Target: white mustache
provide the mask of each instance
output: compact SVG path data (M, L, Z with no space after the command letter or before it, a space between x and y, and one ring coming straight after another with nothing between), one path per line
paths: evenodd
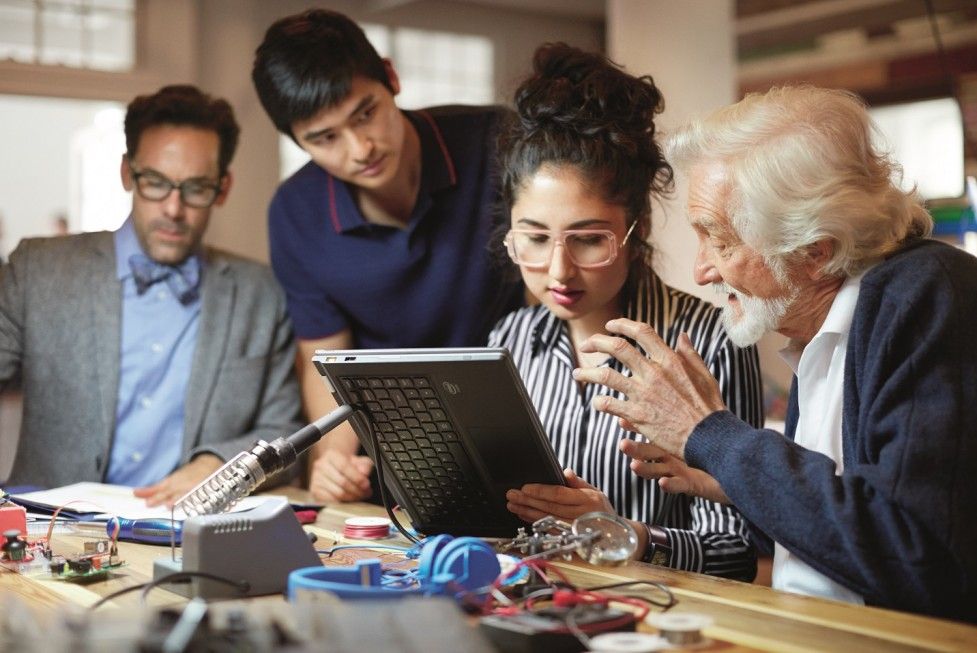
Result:
M722 296L727 296L731 294L739 296L738 295L737 291L724 282L717 282L712 284L713 291Z

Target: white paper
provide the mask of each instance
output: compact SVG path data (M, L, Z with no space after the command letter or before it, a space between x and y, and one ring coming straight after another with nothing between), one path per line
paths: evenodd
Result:
M12 498L50 506L52 510L61 507L74 512L88 512L97 513L96 520L107 520L114 516L130 519L170 518L171 510L164 506L150 508L145 505L145 500L134 496L132 487L89 482L82 482L66 486L46 490L13 495ZM270 498L284 499L284 497L269 495L261 495L244 498L228 512L239 512L252 509ZM187 516L178 510L174 518L183 520Z

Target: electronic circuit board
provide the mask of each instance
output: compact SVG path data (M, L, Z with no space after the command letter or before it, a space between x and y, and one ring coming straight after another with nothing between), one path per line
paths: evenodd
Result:
M50 579L82 584L90 583L108 579L112 571L126 565L120 557L115 543L108 539L100 539L85 541L82 553L65 556L54 554L43 539L36 540L21 540L23 547L17 549L15 553L5 549L0 559L0 565L13 572L34 577L49 577Z

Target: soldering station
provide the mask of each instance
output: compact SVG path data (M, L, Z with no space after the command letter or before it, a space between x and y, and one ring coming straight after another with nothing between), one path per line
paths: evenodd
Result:
M317 549L316 537L302 527L288 501L272 498L245 512L226 512L338 424L352 418L362 439L369 444L380 478L392 471L398 496L418 490L386 442L396 441L396 432L386 431L382 441L365 398L378 396L368 390L400 390L399 382L361 383L341 376L347 388L346 398L363 402L344 405L296 433L269 443L263 441L232 459L174 504L170 520L139 521L114 519L107 523L73 524L71 531L91 538L84 555L62 560L51 552L52 533L33 542L10 529L3 545L3 565L25 573L47 573L74 582L95 581L124 566L116 543L122 539L170 546L170 553L154 560L153 581L118 592L161 587L193 599L176 617L151 617L141 632L143 651L150 634L165 645L158 650L202 650L212 639L246 635L255 650L278 650L288 638L255 633L273 627L245 607L237 611L211 610L209 601L284 593L291 605L275 628L291 630L294 650L332 650L312 645L316 629L328 620L338 631L363 629L364 616L338 621L326 616L339 610L348 616L368 606L372 618L384 613L402 628L403 610L424 606L431 619L417 621L413 641L421 643L419 650L458 650L438 638L450 631L465 639L464 650L545 651L642 651L700 642L703 622L694 622L696 629L677 627L671 622L659 622L659 635L634 631L653 610L659 615L677 603L668 588L656 583L628 583L626 587L577 587L552 560L578 558L595 565L624 565L636 551L638 538L629 524L615 515L591 512L569 523L548 516L492 541L464 534L433 533L423 538L414 528L441 518L430 510L407 526L400 522L382 481L380 488L389 517L350 518L330 549ZM379 557L358 557L349 565L334 565L332 555L347 548ZM0 620L0 648L16 639L9 614ZM398 562L382 561L379 554L392 551ZM93 625L102 622L99 610L87 617ZM409 544L401 547L392 534L398 531ZM477 631L465 625L464 619L478 621ZM470 469L482 469L481 459L474 458ZM332 631L328 638L335 643L343 638ZM486 528L494 533L501 527L497 521ZM110 593L94 607L115 598ZM417 405L430 408L438 399ZM447 472L445 482L458 480Z

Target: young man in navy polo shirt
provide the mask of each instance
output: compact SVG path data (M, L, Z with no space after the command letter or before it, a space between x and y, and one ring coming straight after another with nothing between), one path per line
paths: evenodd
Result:
M262 104L277 128L310 154L312 161L279 186L268 211L272 266L287 295L289 310L299 342L299 365L305 405L311 419L336 407L310 360L315 349L461 346L482 345L496 319L522 302L521 287L502 281L503 271L492 264L488 248L498 187L495 165L495 138L504 110L486 107L442 107L404 113L394 105L400 82L389 60L381 59L358 26L344 15L324 10L310 10L273 23L257 51L252 77ZM358 443L352 428L344 424L316 445L310 488L319 500L356 501L371 495L371 461L358 453Z

